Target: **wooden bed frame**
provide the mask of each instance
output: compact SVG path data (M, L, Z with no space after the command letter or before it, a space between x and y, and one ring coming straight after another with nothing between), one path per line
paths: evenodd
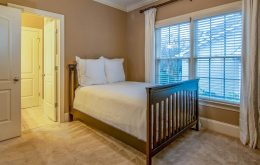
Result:
M186 130L194 126L197 131L199 130L199 121L198 98L198 79L190 80L178 83L167 85L160 85L146 88L147 94L147 138L146 142L139 139L129 134L90 116L79 111L73 108L73 104L76 88L77 90L78 84L76 64L69 64L69 108L70 120L80 120L89 126L100 130L125 143L146 154L147 160L147 165L152 165L152 157L155 155L172 142L182 133Z

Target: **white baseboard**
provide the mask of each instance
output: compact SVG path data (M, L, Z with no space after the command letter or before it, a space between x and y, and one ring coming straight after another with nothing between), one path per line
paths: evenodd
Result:
M69 113L65 113L64 116L64 122L69 122Z
M240 136L240 134L239 127L237 126L225 123L214 120L209 119L201 117L200 116L200 120L202 127L203 127L216 132L230 136L237 138L241 137Z

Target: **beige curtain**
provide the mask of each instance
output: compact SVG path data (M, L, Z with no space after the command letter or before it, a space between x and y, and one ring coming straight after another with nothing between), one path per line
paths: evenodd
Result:
M144 12L145 16L145 82L152 83L156 82L155 81L155 27L156 9L154 8L151 9Z
M260 48L259 50L260 42L260 0L243 0L243 37L242 60L242 75L241 94L240 117L240 138L243 144L248 145L252 148L260 148Z

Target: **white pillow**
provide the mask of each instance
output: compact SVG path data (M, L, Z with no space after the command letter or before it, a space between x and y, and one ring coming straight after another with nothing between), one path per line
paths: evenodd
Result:
M81 57L77 57L76 55L77 70L78 78L78 82L80 86L83 86L83 84L85 80L85 60L80 58Z
M81 59L78 57L76 57L78 73L78 79L79 83L81 86L85 86L99 84L104 84L106 83L105 66L104 60L100 59Z
M125 76L124 69L123 65L124 59L107 59L103 57L99 58L102 59L103 59L105 63L105 68L106 78L108 83L112 83L125 81Z

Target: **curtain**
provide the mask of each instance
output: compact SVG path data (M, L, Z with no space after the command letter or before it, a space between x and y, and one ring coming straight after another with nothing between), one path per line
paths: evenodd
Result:
M252 148L260 148L260 86L260 48L259 50L260 42L260 4L259 0L243 0L243 36L242 59L242 75L241 94L240 117L240 139L244 145L248 145Z
M144 12L145 16L145 82L151 83L155 83L155 25L156 9L154 8L151 9Z

